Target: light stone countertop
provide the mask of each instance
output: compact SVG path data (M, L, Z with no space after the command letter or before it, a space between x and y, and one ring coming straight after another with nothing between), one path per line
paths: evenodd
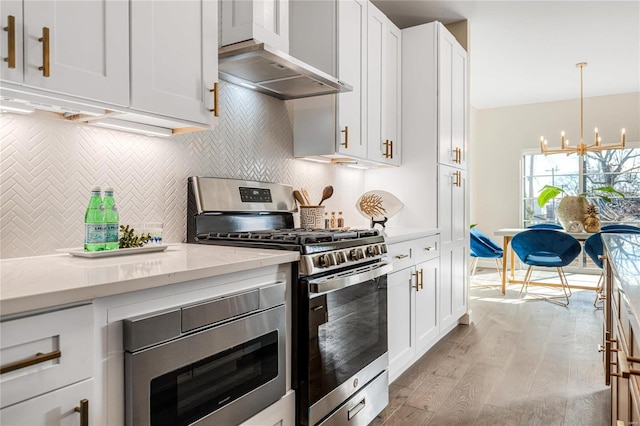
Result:
M84 258L63 254L0 260L0 316L78 302L160 286L297 261L300 253L286 250L271 250L195 244L170 244L165 251L159 252L100 258Z
M410 240L416 239L433 235L437 234L441 231L437 228L392 228L383 228L381 233L384 237L387 244L392 244Z

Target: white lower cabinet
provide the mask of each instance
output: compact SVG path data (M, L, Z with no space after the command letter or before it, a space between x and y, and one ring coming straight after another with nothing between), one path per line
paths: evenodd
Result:
M15 319L5 317L0 324L0 357L3 371L0 380L0 422L4 425L81 425L81 418L90 419L89 404L93 402L94 348L93 305L86 305L23 316Z
M415 313L414 309L415 301L415 293L412 286L415 267L410 267L399 271L394 272L388 275L388 284L387 288L388 302L388 344L390 377L394 378L399 371L413 359L416 352L415 345L415 340L412 335L413 327L415 320Z
M390 381L394 380L419 357L435 343L439 335L438 306L439 281L438 234L430 237L389 245L390 256L394 263L394 272L388 275L388 336Z
M93 387L93 379L89 379L40 396L0 410L0 419L3 425L22 426L79 426L87 424L97 424L91 421L91 407ZM89 423L81 421L84 414Z
M433 259L416 265L416 270L419 274L420 286L420 290L415 292L415 320L416 348L419 353L430 345L438 335L439 328L438 313L438 301L437 296L439 284L439 259Z

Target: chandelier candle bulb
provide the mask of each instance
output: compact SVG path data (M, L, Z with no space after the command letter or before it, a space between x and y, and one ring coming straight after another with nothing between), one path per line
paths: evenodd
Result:
M596 146L600 146L600 139L598 133L598 129L597 126L594 130L595 134L595 142Z
M623 128L621 132L621 142L623 149L625 145L625 134L626 132L624 128Z

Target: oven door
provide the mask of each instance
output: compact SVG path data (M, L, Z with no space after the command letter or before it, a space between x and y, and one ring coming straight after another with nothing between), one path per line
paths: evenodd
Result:
M324 277L308 280L308 378L308 409L306 422L310 425L315 425L388 368L387 341L387 275L392 269L392 264L376 263ZM382 407L387 403L385 398Z
M125 355L126 409L126 425L176 426L196 424L201 425L239 424L278 400L286 391L285 353L286 347L285 324L285 305L277 307L179 338L175 340Z

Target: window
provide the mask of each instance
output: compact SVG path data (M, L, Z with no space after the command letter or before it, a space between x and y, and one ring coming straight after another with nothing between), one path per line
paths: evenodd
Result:
M574 195L586 192L596 188L609 185L625 194L625 198L613 198L611 204L597 197L589 197L589 201L596 205L603 225L614 223L634 224L640 226L640 149L627 149L598 152L590 152L583 157L572 155L568 156L560 154L550 155L537 154L523 155L523 227L538 223L557 223L556 208L562 197L558 196L541 209L537 203L538 192L546 185L557 186Z
M617 197L608 202L596 197L589 197L589 201L597 207L602 225L621 223L640 226L640 149L612 150L594 153L590 152L583 156L557 154L553 155L533 154L523 156L523 215L522 222L524 227L539 223L557 223L556 212L561 196L556 197L541 208L537 205L537 197L541 189L546 185L560 187L570 194L577 195L599 187L610 186L625 194L625 198ZM572 265L580 268L595 267L588 256L579 256Z

